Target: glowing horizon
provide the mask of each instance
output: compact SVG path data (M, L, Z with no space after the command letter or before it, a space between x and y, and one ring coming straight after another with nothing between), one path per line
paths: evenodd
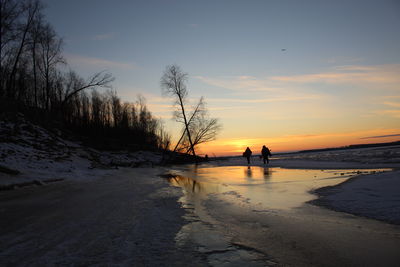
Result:
M249 146L255 156L256 155L260 154L262 146L265 145L271 149L272 153L277 153L294 152L304 150L331 148L335 148L359 144L366 144L383 143L400 141L400 134L392 134L395 136L387 136L389 137L363 139L363 137L341 138L333 138L321 140L319 142L314 140L312 136L305 138L305 142L300 143L298 140L294 140L290 137L284 138L275 138L277 139L281 139L281 142L277 142L270 138L248 139L217 140L200 146L200 155L217 156L239 156L243 153L247 146ZM321 137L316 137L316 139L321 139Z

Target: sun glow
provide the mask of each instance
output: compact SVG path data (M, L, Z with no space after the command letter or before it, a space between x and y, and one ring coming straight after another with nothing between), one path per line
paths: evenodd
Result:
M363 144L385 142L391 142L400 140L400 129L391 129L387 130L374 130L340 133L313 134L305 135L289 135L277 137L253 138L237 138L216 140L202 145L200 149L201 154L206 154L211 155L222 156L241 155L248 145L253 152L253 154L259 154L263 145L267 145L273 153L296 151L302 150L345 146L353 144Z

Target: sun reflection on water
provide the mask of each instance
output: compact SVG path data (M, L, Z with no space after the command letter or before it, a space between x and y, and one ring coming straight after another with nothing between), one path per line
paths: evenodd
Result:
M201 166L192 165L187 171L181 171L179 175L174 175L167 179L171 185L183 188L186 195L190 195L189 200L197 199L197 201L207 199L209 194L213 194L228 201L227 195L232 195L232 191L241 198L235 198L235 201L247 200L254 205L260 205L264 208L277 209L290 209L301 206L306 202L316 198L310 191L322 187L335 185L355 175L372 173L386 170L385 169L339 170L297 169L274 168L253 166L252 167L240 166L215 167Z

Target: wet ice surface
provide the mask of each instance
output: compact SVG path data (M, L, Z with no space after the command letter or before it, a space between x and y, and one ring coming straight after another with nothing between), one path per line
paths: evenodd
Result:
M0 266L187 266L186 262L191 262L195 266L203 266L201 260L189 245L176 250L174 237L185 224L181 217L184 213L177 201L181 194L180 190L169 186L167 182L158 176L164 169L156 168L117 169L110 175L105 175L94 180L76 181L66 181L46 186L32 187L0 192Z
M389 169L374 169L328 170L306 169L289 169L274 167L274 168L251 166L252 167L240 166L216 167L198 167L194 166L186 171L179 171L182 175L170 180L171 185L183 187L186 193L197 199L206 199L209 194L229 195L234 196L240 201L246 201L261 208L271 209L286 210L298 207L307 202L317 197L309 192L317 188L334 185L344 181L350 177L357 175L374 173L391 170Z
M282 258L290 265L296 261L307 248L301 247L325 241L328 245L340 236L352 236L356 233L345 215L336 216L326 212L317 207L304 207L305 203L317 197L309 192L317 188L338 184L355 175L376 173L390 170L386 169L318 170L273 168L238 166L218 167L203 165L198 167L194 166L188 169L176 169L171 172L180 174L169 179L170 184L183 188L184 195L180 200L186 211L186 219L189 223L184 226L176 237L178 247L190 242L197 244L197 250L206 256L209 264L213 266L273 266L282 263ZM340 262L341 256L326 263L323 255L297 262L297 266L318 265L323 261L326 266L338 264L349 264L349 261ZM305 233L301 228L313 228L314 223L317 235L328 229L327 240L318 236L315 241L306 240L295 231L291 233L294 226L299 228L300 235ZM276 249L281 248L286 252L276 251L271 244L276 244ZM350 260L350 264L359 264ZM336 224L343 224L336 228ZM305 240L305 245L301 244ZM394 249L390 246L389 250ZM375 241L374 237L370 238Z
M268 256L252 248L241 245L242 244L232 242L229 238L224 235L216 221L208 214L200 199L193 199L194 194L190 194L182 196L181 200L183 207L186 211L185 219L188 223L182 227L175 239L178 248L190 246L193 247L207 259L207 263L212 266L266 266L266 263L271 266L276 265L270 260ZM176 181L180 179L189 187L193 186L192 180L179 177ZM193 185L196 189L196 184Z

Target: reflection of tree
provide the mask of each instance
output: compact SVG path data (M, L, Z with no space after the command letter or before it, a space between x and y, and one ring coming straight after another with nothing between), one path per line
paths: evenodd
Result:
M178 175L175 175L175 176L168 178L168 182L176 186L178 186L184 188L189 192L195 193L199 193L204 190L203 189L202 185L198 182L190 178Z

